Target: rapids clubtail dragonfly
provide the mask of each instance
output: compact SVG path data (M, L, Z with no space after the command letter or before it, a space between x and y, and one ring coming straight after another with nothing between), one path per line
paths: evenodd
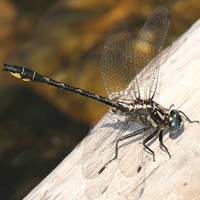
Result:
M135 45L134 54L132 48L132 40L130 27L126 21L120 19L115 21L112 25L107 36L101 61L102 79L108 98L103 97L56 81L27 68L14 65L4 64L3 71L9 72L13 75L25 81L30 81L43 83L60 88L91 98L107 105L111 108L110 110L99 117L92 126L89 133L85 139L82 166L83 174L86 179L86 194L89 199L99 198L107 189L118 167L120 168L120 172L126 177L137 176L139 181L138 185L144 183L143 171L145 163L140 160L145 148L153 157L154 162L155 160L154 151L146 144L158 135L160 144L170 157L171 157L167 147L163 144L163 132L167 127L172 134L180 131L185 121L192 123L199 121L191 121L182 111L169 108L169 109L164 108L153 100L156 92L161 57L160 56L161 50L168 28L170 20L170 13L165 7L158 7L150 16L144 25L138 37ZM137 188L129 186L124 189L122 185L122 191L127 199L135 199L141 195L132 193L138 193ZM138 153L138 159L130 155L134 153ZM140 135L139 139L134 139ZM135 141L131 145L131 140ZM126 155L127 151L131 154ZM107 116L105 119L103 115Z

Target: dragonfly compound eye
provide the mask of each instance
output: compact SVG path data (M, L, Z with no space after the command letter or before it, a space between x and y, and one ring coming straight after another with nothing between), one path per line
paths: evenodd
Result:
M176 133L179 129L179 124L177 119L174 119L170 122L169 127L171 133Z
M176 115L179 115L179 112L177 110L173 109L172 111L171 109L170 116L175 118Z

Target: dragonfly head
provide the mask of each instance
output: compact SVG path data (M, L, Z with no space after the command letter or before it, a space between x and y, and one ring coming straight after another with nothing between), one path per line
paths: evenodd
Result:
M169 119L168 123L168 127L171 133L175 133L181 130L182 127L184 123L183 122L182 116L180 114L178 110L173 109L173 110L170 111Z

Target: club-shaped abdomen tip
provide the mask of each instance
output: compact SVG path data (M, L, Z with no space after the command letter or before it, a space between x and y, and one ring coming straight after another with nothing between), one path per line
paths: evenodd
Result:
M2 71L10 71L10 68L12 66L5 63L3 63L3 66Z

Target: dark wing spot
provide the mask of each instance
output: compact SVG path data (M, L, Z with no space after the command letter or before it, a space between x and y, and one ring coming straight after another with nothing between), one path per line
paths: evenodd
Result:
M105 170L105 166L99 170L98 174L100 174Z
M140 165L137 170L138 174L141 170L142 168Z

